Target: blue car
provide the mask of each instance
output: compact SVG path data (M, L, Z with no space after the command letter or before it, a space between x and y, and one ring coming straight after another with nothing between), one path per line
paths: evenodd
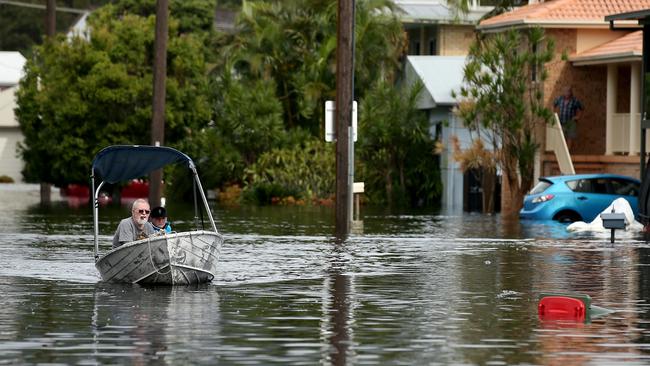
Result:
M640 180L625 176L610 174L583 174L577 175L552 176L540 178L538 183L524 199L524 205L520 212L520 218L525 219L550 220L557 220L563 222L583 221L590 222L616 199L622 197L628 201L634 213L638 218L638 197L640 189Z

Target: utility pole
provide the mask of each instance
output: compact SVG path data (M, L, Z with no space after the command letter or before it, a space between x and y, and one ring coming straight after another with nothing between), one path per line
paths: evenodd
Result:
M46 29L46 35L49 37L54 37L56 30L56 0L47 0L46 11L46 23L45 21Z
M166 80L166 63L168 28L168 0L157 0L156 17L155 45L153 85L153 108L151 128L151 144L155 146L162 146L164 142L165 116ZM149 179L149 200L151 207L160 206L162 193L162 169L150 172Z
M336 149L336 238L342 240L346 239L349 233L351 220L349 207L352 195L351 189L352 185L349 182L350 164L349 160L351 147L350 146L353 96L354 48L354 0L338 0L337 50L336 55L336 134L337 138Z
M46 38L54 38L56 31L56 0L47 0L46 7L45 28L45 32ZM49 204L51 201L51 184L47 182L40 182L40 196L41 204Z

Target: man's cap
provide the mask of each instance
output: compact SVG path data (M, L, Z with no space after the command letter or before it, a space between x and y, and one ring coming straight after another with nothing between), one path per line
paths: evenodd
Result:
M150 217L155 218L160 218L167 217L166 211L164 207L160 207L160 206L152 209L150 216Z

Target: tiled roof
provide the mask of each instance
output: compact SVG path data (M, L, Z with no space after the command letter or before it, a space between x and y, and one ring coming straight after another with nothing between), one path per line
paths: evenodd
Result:
M605 26L609 25L603 18L608 15L650 9L650 0L548 0L543 2L527 5L497 16L482 21L478 27L482 30L490 30L512 26L523 26L527 25L571 27L572 26Z
M455 24L477 24L481 17L487 13L486 9L481 10L473 9L467 14L456 14L448 4L446 0L429 1L421 0L394 0L399 10L398 15L403 22L412 23L432 23Z
M620 61L636 59L640 60L642 56L642 45L643 31L635 31L615 40L611 41L570 57L569 60L576 65L594 64L601 63L607 63L615 61Z

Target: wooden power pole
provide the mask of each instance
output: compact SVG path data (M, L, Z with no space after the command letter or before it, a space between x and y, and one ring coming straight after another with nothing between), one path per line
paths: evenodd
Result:
M47 0L46 6L45 27L45 34L47 38L54 38L56 31L56 0ZM41 204L49 204L51 201L51 184L47 182L40 182L40 198Z
M349 233L351 220L349 206L352 193L352 186L349 180L349 165L352 112L353 92L354 52L354 0L338 0L338 17L336 63L336 135L337 139L336 146L336 235L337 239L346 239Z
M46 19L45 23L46 27L45 32L48 37L54 37L56 30L56 0L47 0L46 9Z
M164 142L165 116L166 80L166 72L167 66L166 62L168 30L168 0L157 0L156 17L155 45L153 85L153 111L151 127L151 144L155 146L162 146ZM149 179L149 201L152 208L161 205L162 187L162 169L150 172Z

